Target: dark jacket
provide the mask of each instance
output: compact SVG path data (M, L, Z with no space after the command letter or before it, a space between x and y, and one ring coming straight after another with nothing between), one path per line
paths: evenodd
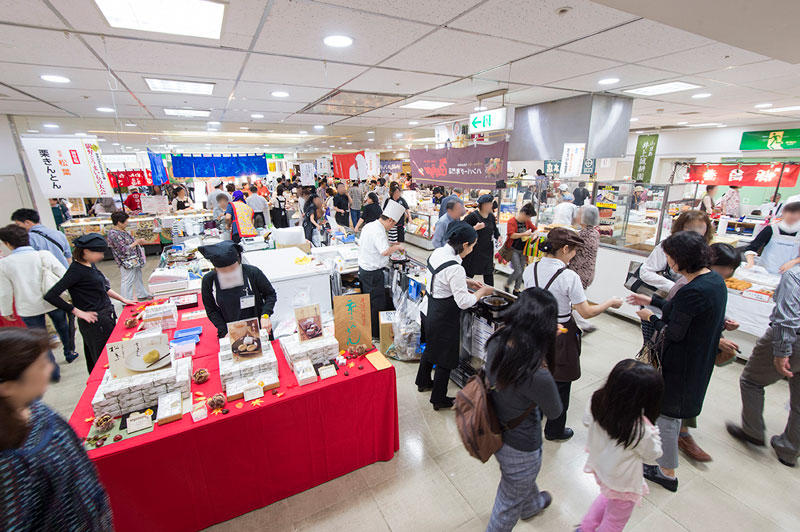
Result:
M462 264L468 277L475 275L491 275L494 271L494 245L492 239L493 237L499 239L500 235L494 215L491 211L486 219L482 218L478 211L473 211L464 218L465 222L472 226L474 226L481 222L485 223L485 228L477 231L478 237L477 242L471 253L463 259Z
M251 288L255 297L255 316L242 316L241 319L263 316L263 314L272 315L277 298L276 292L262 271L255 266L244 264L242 266L244 278ZM227 335L227 322L239 320L229 320L224 317L222 311L215 298L213 289L216 283L217 272L213 269L203 277L201 287L202 300L207 316L217 329L220 337ZM225 290L226 293L232 293L231 297L241 297L234 291L244 287L236 287L235 289ZM217 299L222 296L218 292Z

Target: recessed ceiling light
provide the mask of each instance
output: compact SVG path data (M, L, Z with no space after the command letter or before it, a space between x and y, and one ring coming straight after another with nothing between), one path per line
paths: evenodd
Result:
M44 126L43 127L50 129L54 129L59 128L59 124L47 123L42 125Z
M604 85L610 85L618 83L621 79L614 77L610 77L608 78L600 79L597 84Z
M329 145L330 148L334 148L336 146L332 145Z
M353 38L343 35L331 35L324 38L323 42L326 46L338 48L342 48L351 46L353 42Z
M403 136L403 133L397 133L396 132L395 137L400 138L404 137Z
M220 122L218 121L210 121L206 123L208 124L206 125L211 126L219 126L220 124Z
M800 105L796 105L794 106L783 107L777 108L771 108L766 110L766 112L775 113L781 112L796 111L800 110Z
M375 139L373 138L369 138L368 141L370 142L374 142Z
M42 80L53 83L62 83L60 84L70 83L70 79L64 76L56 75L45 74L40 76Z
M80 132L76 132L74 135L77 137L86 137L87 135L86 133Z
M374 134L374 131L368 131L365 133L370 134Z
M486 106L476 106L475 108L474 106L474 111L478 112L480 111L484 111L488 109Z
M347 145L352 145L352 142L346 142Z
M117 142L112 143L113 146L117 146L121 145Z
M204 0L173 0L166 2L159 0L94 0L111 27L169 34L191 36L219 40L224 14L225 4Z
M114 111L114 109L110 107L98 107L95 109L99 112L108 113L113 113Z
M409 121L408 124L414 126L414 125L418 125L420 123L417 121Z
M623 92L646 96L660 95L699 88L702 86L684 82L669 82L660 84L625 90Z
M636 117L632 117L631 119L630 117L630 122L635 122L639 120L640 119Z
M451 105L453 105L453 102L427 101L429 100L418 100L404 105L399 106L402 108L412 109L429 110L434 110Z
M699 93L691 95L691 98L696 99L702 99L707 98L712 96L712 94L710 93Z
M243 126L242 126L238 129L242 130L246 130L245 131L249 130L249 127Z
M763 109L772 107L773 104L769 103L758 103L760 104L756 104L754 107L759 109Z
M254 119L260 119L264 118L264 115L259 113L254 113L249 116Z
M284 91L273 91L272 93L271 91L271 96L278 98L284 98L289 97L289 93Z
M125 125L127 127L136 127L137 125L137 124L130 122L126 122Z
M320 130L324 129L324 126L322 125L313 125L314 129L319 130Z
M210 116L210 110L180 109L175 109L165 108L164 111L165 115L170 116L174 116L192 118L197 118L206 117Z
M203 95L212 95L215 84L206 82L194 82L153 78L152 78L145 78L146 83L151 91L160 92L181 93Z
M33 129L29 129L28 128L27 133L39 133L39 130Z
M686 121L680 121L682 122L678 122L677 125L686 125L689 123Z
M300 133L298 134L303 135L307 135L308 133L306 130L302 130L298 132Z

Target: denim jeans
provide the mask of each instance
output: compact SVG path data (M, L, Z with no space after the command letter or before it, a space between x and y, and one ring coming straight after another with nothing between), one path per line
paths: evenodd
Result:
M540 469L542 452L541 448L531 452L521 451L504 444L495 454L501 470L501 478L489 523L487 528L487 532L511 531L520 518L529 518L541 511L544 502L536 483L536 478Z
M350 209L350 213L352 222L352 227L355 228L360 217L361 211L360 209Z
M58 334L61 340L63 344L65 336L69 337L65 311L57 309L49 313L57 330ZM42 329L46 331L45 314L35 316L21 317L27 328L34 329ZM54 383L60 380L60 368L53 355L52 350L48 350L49 357L54 366L51 379ZM52 314L59 311L64 318L53 318ZM65 343L65 354L67 352ZM61 334L65 332L67 334Z
M510 261L513 271L508 278L507 284L513 287L513 290L519 290L522 286L523 282L522 277L524 271L527 265L527 257L524 256L522 251L514 249L512 252L511 261Z

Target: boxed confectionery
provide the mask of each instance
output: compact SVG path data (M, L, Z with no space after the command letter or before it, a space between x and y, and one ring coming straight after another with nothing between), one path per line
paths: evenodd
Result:
M229 400L241 398L246 385L257 384L265 390L271 389L279 386L279 379L277 359L269 339L269 335L263 328L254 334L250 332L246 333L258 338L257 344L245 344L242 340L243 336L235 337L233 343L229 337L220 338L219 364L220 376L223 387ZM258 351L247 351L247 356L240 356L234 355L232 346L258 345Z
M293 366L295 375L300 386L316 382L317 380L317 375L313 365L308 358L303 358L296 360Z
M173 303L168 302L158 305L152 305L145 308L142 314L142 323L144 329L160 326L162 330L165 330L177 327L178 319L178 315L177 306Z
M281 347L288 363L294 368L295 361L301 359L308 359L314 364L326 364L330 361L335 359L339 352L339 344L335 336L326 334L309 340L301 341L299 336L296 332L295 334L282 337L280 340Z

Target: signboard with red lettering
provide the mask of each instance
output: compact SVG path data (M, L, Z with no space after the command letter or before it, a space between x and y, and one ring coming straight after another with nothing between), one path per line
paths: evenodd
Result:
M100 148L95 139L87 138L44 137L21 137L22 144L32 167L35 179L38 183L45 197L52 198L77 197L112 197L113 190L100 155Z
M339 154L333 154L333 170L335 178L345 180L366 180L368 175L367 170L367 161L364 150L358 152Z
M138 169L136 170L128 170L108 172L109 181L113 187L148 186L153 186L152 173L149 169L144 170Z
M506 178L508 144L505 140L492 144L479 144L463 148L448 148L427 150L423 149L413 149L409 151L413 179L419 183L441 184L447 186L456 186L460 185L471 186L476 185L482 188L494 188L497 181Z
M705 185L723 185L769 187L776 187L780 176L780 187L794 187L797 182L800 165L796 164L789 164L775 163L771 164L699 164L691 165L685 178L686 182L696 182ZM782 166L784 171L781 176Z

